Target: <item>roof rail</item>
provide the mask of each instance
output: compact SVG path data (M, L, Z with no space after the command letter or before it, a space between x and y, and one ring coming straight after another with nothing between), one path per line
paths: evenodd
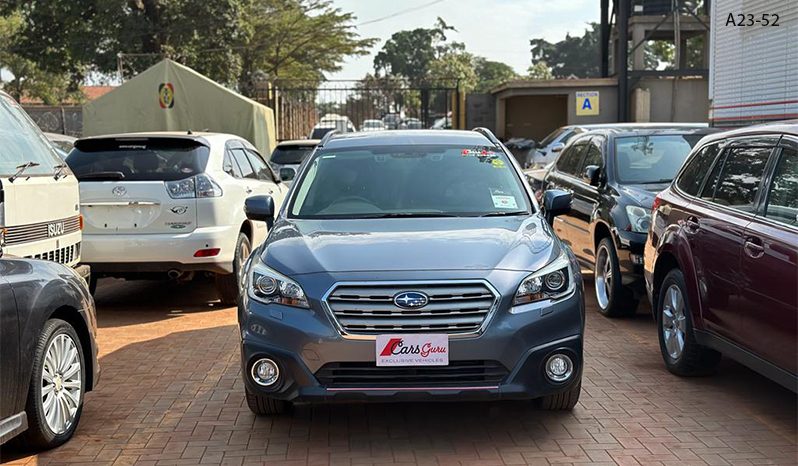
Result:
M326 143L334 134L338 133L338 129L334 129L325 134L317 146L318 147L323 147Z
M488 128L482 127L477 127L472 130L473 131L477 132L483 135L490 141L495 145L500 145L500 141L496 137Z

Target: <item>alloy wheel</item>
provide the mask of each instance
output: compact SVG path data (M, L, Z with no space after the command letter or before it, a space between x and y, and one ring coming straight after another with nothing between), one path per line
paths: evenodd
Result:
M602 309L606 309L609 305L611 297L612 283L613 276L612 269L612 264L609 255L609 253L605 247L600 247L597 255L594 281L597 300Z
M76 343L67 333L61 333L54 337L47 348L42 368L41 389L41 402L46 421L50 430L57 435L65 433L71 427L75 419L80 403L82 391L82 375L80 357Z
M686 319L684 298L681 290L676 284L672 284L667 289L663 300L662 319L662 330L666 349L669 355L673 360L677 360L682 354L685 346L686 326Z

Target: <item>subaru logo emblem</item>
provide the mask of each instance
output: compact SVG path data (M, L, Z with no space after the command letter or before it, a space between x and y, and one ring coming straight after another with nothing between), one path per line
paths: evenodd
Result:
M112 193L116 196L121 196L119 197L126 195L127 192L125 188L121 186L117 186L112 189Z
M412 309L417 309L425 306L429 303L429 298L425 293L409 291L410 292L402 292L394 296L393 300L394 304L398 307Z

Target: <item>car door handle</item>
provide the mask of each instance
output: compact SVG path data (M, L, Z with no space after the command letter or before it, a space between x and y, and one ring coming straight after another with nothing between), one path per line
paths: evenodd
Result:
M248 185L245 189L245 192L248 194L252 193L253 191Z
M696 233L700 228L700 224L696 218L694 217L688 217L685 222L687 231L690 233Z
M744 243L744 250L749 257L756 259L761 258L764 254L765 249L762 245L758 244L751 239L746 239Z

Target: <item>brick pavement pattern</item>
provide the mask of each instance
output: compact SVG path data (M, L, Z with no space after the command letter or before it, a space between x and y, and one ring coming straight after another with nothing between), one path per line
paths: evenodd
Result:
M97 296L102 375L100 387L86 397L81 423L74 438L59 449L35 454L4 446L0 459L9 465L268 465L281 466L432 465L722 465L797 464L796 395L734 362L725 360L715 376L686 379L674 377L664 369L656 339L656 329L645 305L633 319L609 320L596 312L594 303L588 302L583 390L580 404L570 413L541 411L529 402L299 405L291 415L259 419L246 408L240 376L235 310L215 304L212 285L206 282L181 285L164 282L129 282L102 280Z

